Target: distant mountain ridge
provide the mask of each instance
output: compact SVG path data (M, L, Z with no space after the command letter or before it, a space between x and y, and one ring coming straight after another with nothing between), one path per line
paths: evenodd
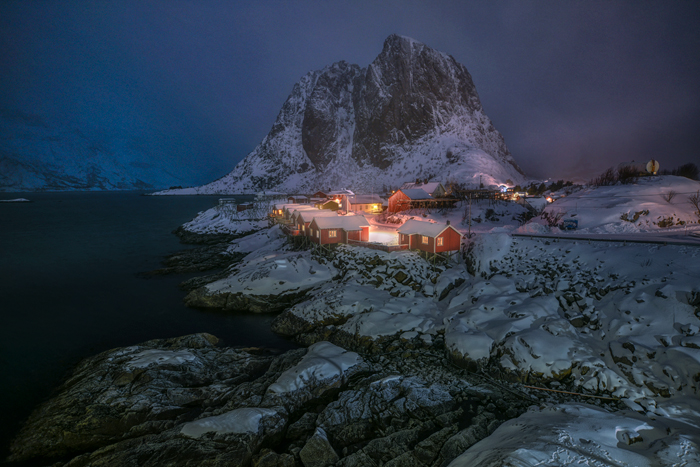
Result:
M0 192L92 190L146 190L184 184L182 179L167 172L152 161L147 152L134 147L134 143L128 139L99 138L83 133L78 129L48 124L42 117L18 111L0 110Z
M416 178L445 180L452 179L478 186L480 175L484 184L500 183L509 180L515 183L523 182L525 177L508 150L502 137L485 114L469 72L452 57L407 37L392 35L386 39L382 51L366 69L341 61L306 75L294 86L269 133L258 146L227 175L209 184L179 193L248 193L266 190L289 192L308 192L320 188L343 187L366 192L379 190L384 186L396 186Z

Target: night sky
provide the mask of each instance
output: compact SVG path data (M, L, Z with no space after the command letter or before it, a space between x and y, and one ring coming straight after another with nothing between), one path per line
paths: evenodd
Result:
M293 86L306 72L342 60L365 67L380 53L384 39L392 33L408 36L455 57L471 72L484 108L520 165L531 177L587 179L620 162L658 159L664 169L700 159L700 1L571 1L425 2L393 1L313 2L153 1L107 0L15 1L0 1L0 111L37 115L44 120L104 134L127 134L159 154L152 156L165 166L188 166L194 183L205 183L226 174L263 139Z

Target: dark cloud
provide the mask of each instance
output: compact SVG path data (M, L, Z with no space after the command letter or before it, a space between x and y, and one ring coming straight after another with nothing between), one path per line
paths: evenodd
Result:
M162 153L162 164L190 165L202 182L225 174L263 139L295 82L307 72L342 59L365 67L380 52L383 41L391 32L409 36L452 55L471 71L486 112L504 137L515 158L527 172L536 177L590 177L618 162L658 158L666 168L697 160L700 96L700 5L696 2L595 1L573 2L547 1L451 2L371 1L359 2L95 1L70 1L0 1L0 109L35 115L47 121L61 120L87 131L129 134L144 147Z

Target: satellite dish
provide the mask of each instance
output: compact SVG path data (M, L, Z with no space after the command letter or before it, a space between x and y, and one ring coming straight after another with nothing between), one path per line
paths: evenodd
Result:
M646 169L648 173L653 174L655 175L658 171L660 166L659 165L658 161L657 161L653 159L646 164Z

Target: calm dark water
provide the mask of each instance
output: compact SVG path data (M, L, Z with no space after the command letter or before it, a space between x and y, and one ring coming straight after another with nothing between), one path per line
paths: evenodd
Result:
M28 198L33 203L0 203L0 464L5 457L9 441L35 406L50 396L52 391L80 359L114 347L127 346L155 338L173 337L198 332L208 332L222 338L226 346L264 346L283 349L292 348L293 344L273 334L269 329L272 316L210 313L189 309L183 305L184 293L176 286L190 275L143 278L137 274L158 268L163 255L190 247L180 244L172 230L218 202L218 196L150 197L137 192L2 193L0 199Z

